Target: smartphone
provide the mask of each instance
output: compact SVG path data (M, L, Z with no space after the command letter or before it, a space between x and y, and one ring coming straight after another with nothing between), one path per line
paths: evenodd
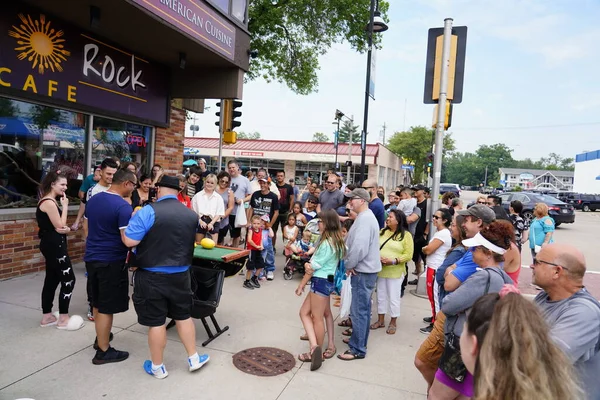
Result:
M150 201L155 198L156 198L157 194L157 189L155 188L150 188L149 192L149 196L148 196Z

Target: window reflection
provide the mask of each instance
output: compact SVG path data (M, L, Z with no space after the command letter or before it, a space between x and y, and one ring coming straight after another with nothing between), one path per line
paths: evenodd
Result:
M84 155L83 147L86 129L86 115L58 109L0 97L0 208L34 207L37 202L39 183L49 169L62 170L70 179L68 195L75 196L83 175Z
M231 15L243 23L246 23L246 14L247 0L232 0L232 4Z
M214 5L221 10L226 14L228 14L229 10L229 0L210 0L213 5Z

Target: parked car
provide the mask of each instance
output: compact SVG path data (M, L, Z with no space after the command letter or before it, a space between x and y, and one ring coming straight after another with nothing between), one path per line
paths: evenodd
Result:
M600 195L582 194L573 193L567 197L566 202L572 205L575 209L579 209L585 212L591 211L595 211L600 208Z
M554 221L557 227L564 223L575 223L575 214L573 205L561 201L552 196L529 192L514 192L512 193L504 193L499 196L502 200L502 206L508 211L511 201L518 200L523 204L523 217L530 221L534 218L533 213L534 208L537 203L543 203L547 205L549 209L549 215Z
M438 194L442 195L446 193L447 192L452 192L458 197L460 197L461 191L461 190L458 184L448 183L441 183L440 186L440 193Z

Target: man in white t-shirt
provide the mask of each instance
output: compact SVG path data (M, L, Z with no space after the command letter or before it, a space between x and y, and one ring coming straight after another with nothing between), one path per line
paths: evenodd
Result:
M86 202L93 196L99 193L107 191L110 187L113 177L114 173L118 171L118 165L115 160L111 158L107 158L102 161L100 168L101 170L100 175L100 179L97 184L88 190L86 197Z
M238 161L232 158L227 164L228 169L231 179L231 190L233 191L236 205L229 216L230 226L230 233L232 240L232 247L239 247L241 232L242 227L235 227L235 220L239 206L250 200L252 194L250 186L250 181L244 176L241 173Z
M432 215L432 222L436 229L436 232L427 245L421 249L426 256L427 288L428 297L431 305L432 316L430 325L420 329L421 333L429 334L433 328L436 314L440 311L439 296L439 287L435 280L435 275L437 270L442 264L446 256L452 245L452 236L449 228L452 222L452 217L448 209L439 209Z

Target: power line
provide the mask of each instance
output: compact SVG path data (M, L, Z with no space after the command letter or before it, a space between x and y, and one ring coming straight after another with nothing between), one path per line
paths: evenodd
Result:
M540 129L547 129L568 127L600 125L600 122L591 122L587 123L561 124L548 125L528 126L519 126L497 127L475 127L457 128L460 130L517 130Z

